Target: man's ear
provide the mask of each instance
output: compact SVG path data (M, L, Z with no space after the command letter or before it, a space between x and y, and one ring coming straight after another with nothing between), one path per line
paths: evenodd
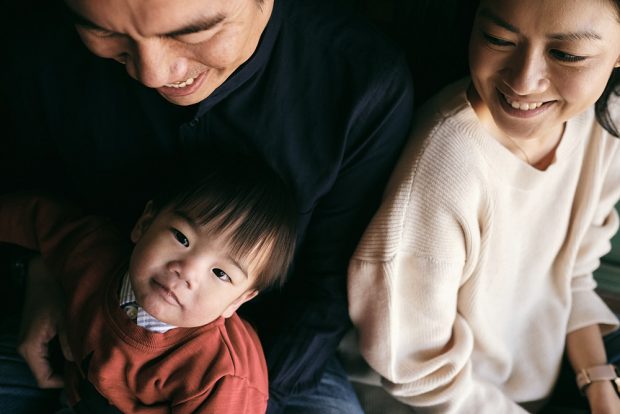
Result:
M244 303L256 297L259 291L255 289L251 289L246 291L234 301L223 311L221 317L228 318L233 315L236 310Z
M153 205L153 201L148 201L142 214L135 224L130 234L130 237L133 243L137 243L148 229L156 215L156 211Z

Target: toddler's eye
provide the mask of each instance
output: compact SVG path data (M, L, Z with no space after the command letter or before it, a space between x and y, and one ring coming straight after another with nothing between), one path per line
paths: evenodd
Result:
M172 232L176 240L181 244L186 247L189 247L189 241L185 235L179 231L175 229L172 229Z
M218 268L214 268L213 270L212 268L213 273L221 280L227 282L231 282L231 278L222 270Z

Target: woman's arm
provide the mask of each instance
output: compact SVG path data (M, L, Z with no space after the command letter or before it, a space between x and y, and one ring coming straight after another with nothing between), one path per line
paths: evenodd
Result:
M583 369L599 365L603 365L607 364L607 359L599 325L591 325L572 332L567 335L567 351L570 362L576 373L580 372ZM604 413L620 413L620 401L613 387L611 381L594 381L586 389L585 393L590 405L593 414Z

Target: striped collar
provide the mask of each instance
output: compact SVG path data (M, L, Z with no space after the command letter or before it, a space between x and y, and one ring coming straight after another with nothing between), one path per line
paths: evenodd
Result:
M151 331L163 333L171 329L176 328L176 326L170 325L157 319L148 313L136 302L136 298L130 282L129 274L125 273L120 290L120 307L124 309L129 318L133 320L139 326Z

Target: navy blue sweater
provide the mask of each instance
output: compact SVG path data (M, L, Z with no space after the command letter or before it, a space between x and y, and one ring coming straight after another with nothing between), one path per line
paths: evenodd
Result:
M91 55L80 42L70 24L55 16L56 7L49 6L30 17L25 28L12 27L6 35L16 38L6 49L2 71L3 79L0 102L5 130L0 148L2 188L47 187L67 194L95 212L109 215L130 225L178 154L213 151L215 147L239 149L259 155L292 183L299 207L300 241L293 272L284 289L265 293L239 312L255 324L264 345L270 373L272 411L290 395L314 386L320 377L325 362L332 354L349 324L346 299L346 270L350 255L379 202L386 181L410 129L413 93L409 72L403 56L375 31L329 1L276 0L272 16L254 55L204 101L191 107L176 107L127 76L123 65Z

